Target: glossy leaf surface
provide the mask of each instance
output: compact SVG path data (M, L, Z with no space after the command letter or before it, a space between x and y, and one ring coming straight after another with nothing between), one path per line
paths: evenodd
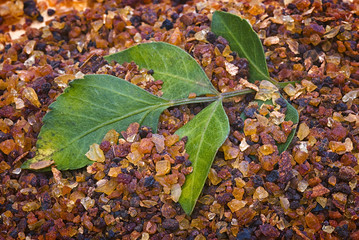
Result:
M116 77L108 75L88 75L83 79L74 80L61 96L50 106L51 111L47 113L43 119L44 124L38 137L37 146L37 153L35 158L31 159L24 163L23 168L30 168L31 163L53 160L58 169L62 170L73 169L77 169L94 163L86 158L85 154L93 143L100 143L105 134L112 128L119 132L124 130L128 127L130 123L137 122L141 125L145 125L150 127L156 132L159 116L163 110L170 106L170 102L161 98L157 97L126 81Z
M163 95L162 97L166 99L173 100L187 98L190 93L194 93L198 96L206 94L219 94L213 86L203 70L197 62L186 52L180 48L170 44L162 42L154 42L148 43L140 44L125 50L105 57L106 61L115 61L121 64L125 62L135 62L141 68L152 69L154 72L153 77L157 80L162 80L164 83L162 87Z
M192 162L193 172L186 177L186 181L182 189L182 193L179 201L182 207L187 214L191 214L204 185L216 153L227 137L229 133L229 122L226 114L223 108L221 99L212 103L204 109L185 125L175 132L182 137L187 136L188 140L186 144L186 150L190 156L189 160Z
M228 40L231 50L237 52L239 56L248 60L250 69L250 74L249 81L253 82L256 80L270 80L270 78L261 41L256 33L252 28L248 21L230 13L220 11L216 11L213 15L211 29L216 35L221 36Z

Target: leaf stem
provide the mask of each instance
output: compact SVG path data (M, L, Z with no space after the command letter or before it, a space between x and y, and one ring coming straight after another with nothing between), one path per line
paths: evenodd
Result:
M254 90L250 89L242 89L244 90L239 90L230 92L222 93L221 95L223 99L226 99L234 97L241 95L243 95L255 92Z
M243 95L254 92L254 90L250 89L242 89L244 90L239 90L230 92L222 93L218 95L214 96L206 97L197 97L192 99L188 98L185 99L175 100L170 101L171 105L170 103L171 106L176 106L186 104L200 103L209 102L213 102L221 98L224 99L226 99L234 97L241 95Z

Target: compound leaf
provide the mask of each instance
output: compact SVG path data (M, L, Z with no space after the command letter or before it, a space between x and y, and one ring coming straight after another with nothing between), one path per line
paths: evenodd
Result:
M153 42L151 43L145 43L134 46L123 51L106 56L105 58L108 62L113 60L121 64L133 61L141 68L151 69L154 71L153 78L164 81L162 88L164 98L172 100L187 98L190 93L196 93L197 96L208 94L219 94L213 86L203 70L193 57L179 47L163 42Z
M43 165L35 163L51 163L53 160L59 170L77 169L93 163L93 162L86 158L85 154L93 143L100 143L105 134L111 129L115 129L119 132L125 130L132 122L137 122L141 125L145 125L150 127L156 132L159 117L162 111L172 104L170 101L157 97L134 85L126 81L116 77L108 75L88 75L81 79L74 80L61 96L50 106L51 111L47 113L43 119L44 124L38 137L37 146L37 153L35 158L29 160L23 164L22 168L32 168L31 166Z
M221 100L217 100L204 109L185 125L175 132L182 137L187 136L188 140L186 144L186 150L190 156L189 160L192 162L193 172L186 177L186 181L182 189L182 193L179 202L186 213L190 215L195 205L204 185L216 153L227 137L229 133L229 121L223 108Z

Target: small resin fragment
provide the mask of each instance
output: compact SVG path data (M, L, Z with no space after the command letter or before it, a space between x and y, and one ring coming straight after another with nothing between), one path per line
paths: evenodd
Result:
M99 162L103 162L105 161L105 157L103 152L100 148L99 144L98 144L95 143L90 146L90 150L85 154L88 159L92 161Z
M310 130L306 123L304 122L300 124L298 129L297 136L301 141L309 135L310 131Z
M271 123L272 121L275 125L279 125L284 122L285 118L285 114L282 113L278 111L274 111L270 113L270 117Z
M253 195L253 199L259 199L257 200L261 201L265 199L269 196L268 192L262 187L261 186L257 188L256 189Z
M40 107L41 105L38 99L38 97L34 89L30 87L28 87L23 90L23 94L26 99L30 101L30 103L37 107Z
M259 91L256 93L255 98L255 99L264 101L269 100L273 100L273 102L280 97L279 93L278 92L278 88L270 82L266 80L262 80L259 87ZM290 85L292 84L289 84L286 86Z
M6 140L0 143L0 149L3 153L7 155L12 151L14 150L16 145L13 139L10 139Z
M129 142L134 142L138 132L139 128L139 124L137 123L131 123L127 129L126 132L121 132L121 133L128 143Z
M231 75L233 76L237 75L239 68L235 65L226 61L225 64L226 71Z
M280 40L279 37L275 36L273 36L265 38L263 44L267 46L272 46L270 45L278 44Z
M245 206L247 202L246 201L236 200L238 199L233 199L227 204L231 211L231 212L235 212L239 210Z
M34 201L33 202L29 202L25 204L22 208L23 211L28 212L34 211L40 208L41 206L38 202Z
M219 178L217 173L215 169L211 168L208 175L208 179L209 179L212 185L218 185L222 180L223 179Z
M240 78L239 81L240 84L247 88L253 89L253 90L258 92L259 90L259 88L254 84L247 81L246 79Z
M319 184L313 188L312 191L313 191L311 195L312 198L316 198L317 197L322 196L330 192L330 190L326 188L321 184Z
M163 135L157 134L153 134L152 137L152 141L155 145L156 149L158 153L162 153L165 148L165 139Z
M178 202L179 199L181 195L181 186L177 183L178 184L174 184L171 188L171 198L174 202Z
M308 227L316 231L319 231L320 230L322 226L319 220L313 213L309 212L305 217L305 221Z
M242 152L249 148L251 146L247 144L249 143L247 143L245 138L243 138L239 146L241 152Z
M121 172L121 167L113 167L112 169L111 167L108 173L108 176L113 177L117 177Z
M359 94L359 90L353 90L349 92L344 95L342 99L343 102L353 101L354 99L358 98Z
M196 93L189 93L188 97L189 99L193 99L196 98Z
M275 150L273 146L274 145L269 144L265 144L261 146L260 146L258 150L259 154L264 155L264 156L272 154Z
M112 129L108 131L101 142L106 141L110 142L111 146L112 145L116 144L119 138L119 136L120 134L113 129Z
M223 147L222 145L222 148L224 155L225 160L233 159L237 157L239 153L239 149L238 148L234 148L234 147L224 145Z
M91 197L85 197L80 200L80 201L84 208L87 210L91 208L95 205L95 200L90 198Z
M156 163L156 174L157 176L161 176L165 175L170 172L171 168L171 164L169 160L161 160Z
M311 82L307 80L302 80L301 84L306 88L307 92L309 92L309 93L313 91L318 87Z

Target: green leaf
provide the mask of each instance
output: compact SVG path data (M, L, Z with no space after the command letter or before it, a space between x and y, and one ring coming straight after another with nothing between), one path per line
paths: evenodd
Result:
M150 127L156 132L159 117L162 111L173 104L167 100L157 97L126 81L110 75L88 75L81 79L77 79L70 83L70 87L65 90L50 107L51 111L47 113L43 119L44 124L40 132L37 143L37 147L38 151L35 158L31 159L23 164L22 168L30 168L31 163L54 161L58 169L62 170L73 169L78 169L94 162L88 160L85 154L93 143L100 143L105 134L111 129L122 131L126 129L130 123L137 122L141 125L145 125Z
M220 11L216 11L213 15L211 27L211 31L218 35L223 37L229 41L229 44L232 50L238 53L240 57L247 59L249 63L250 73L249 81L253 82L256 80L267 80L272 81L269 75L266 61L261 41L247 20L243 19L238 16L228 13Z
M285 121L292 121L294 125L295 124L298 124L299 120L299 115L297 110L286 100L285 100L287 104L287 109L285 119ZM279 153L281 153L286 150L292 141L296 131L296 128L294 128L289 135L286 142L281 144L279 144L277 145Z
M140 44L120 52L109 55L104 58L108 61L112 61L113 60L121 64L133 61L141 68L151 69L154 71L153 78L164 81L162 88L164 98L172 100L187 98L190 93L194 93L198 96L206 94L211 94L218 95L217 91L213 86L203 70L197 62L186 52L180 48L164 42L154 42L150 43Z
M186 144L186 150L190 156L189 160L192 161L193 172L186 177L186 181L182 189L182 193L179 202L186 213L190 215L202 190L208 175L211 166L218 149L223 144L229 133L229 122L226 114L223 108L221 99L212 103L204 109L185 125L175 132L182 137L187 136L188 140Z

